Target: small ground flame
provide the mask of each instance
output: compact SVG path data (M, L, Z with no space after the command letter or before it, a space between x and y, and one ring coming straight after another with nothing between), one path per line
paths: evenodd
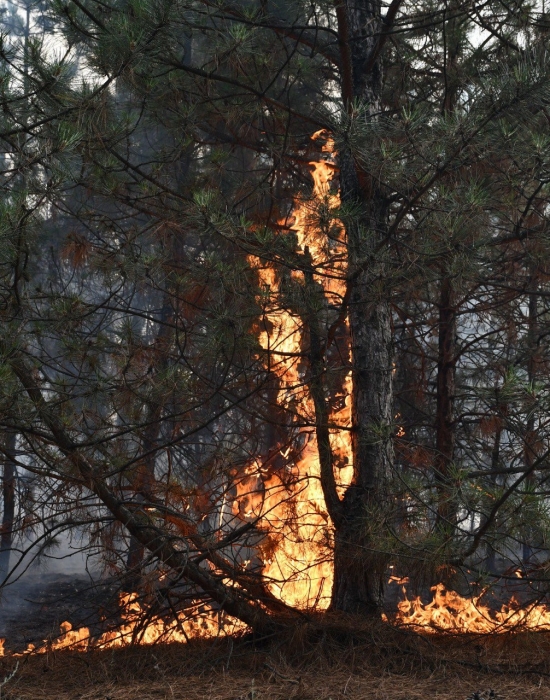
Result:
M123 647L133 644L150 645L158 642L167 643L185 643L192 639L216 637L230 635L247 628L243 623L222 613L211 610L203 612L198 611L198 605L181 612L178 617L167 620L158 616L151 616L146 608L141 605L136 593L120 595L120 626L94 637L88 627L73 628L71 623L67 621L60 624L60 636L39 646L29 644L24 652L12 655L19 656L30 654L43 654L56 650L68 649L78 651ZM0 657L5 655L4 645L6 640L0 639Z
M420 632L439 633L443 632L450 633L490 634L529 630L546 631L550 630L550 608L542 604L534 604L522 606L513 598L498 610L493 610L487 605L481 602L485 591L480 596L469 598L463 597L456 592L446 590L442 583L432 587L433 597L431 603L423 603L419 596L409 600L405 588L402 588L406 599L398 603L398 612L395 618L395 625L411 627Z

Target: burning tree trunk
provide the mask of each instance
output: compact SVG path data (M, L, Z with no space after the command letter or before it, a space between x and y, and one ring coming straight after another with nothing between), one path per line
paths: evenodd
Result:
M383 497L385 479L392 460L391 428L392 418L392 344L391 312L387 294L381 293L385 275L384 252L388 221L388 206L381 189L355 162L350 148L345 145L340 152L340 182L342 202L354 207L360 214L346 222L349 250L349 269L352 286L349 303L353 385L352 412L354 477L337 512L331 513L336 527L335 539L334 582L332 608L346 612L371 614L379 610L383 594L384 558L376 554L373 536L380 520L379 513ZM341 66L342 91L345 105L351 115L358 100L365 104L373 120L380 107L381 70L377 58L384 35L380 1L362 0L358 2L342 2L337 5L338 27L342 61ZM392 3L385 21L390 22L399 4ZM325 479L324 487L327 503L331 486Z

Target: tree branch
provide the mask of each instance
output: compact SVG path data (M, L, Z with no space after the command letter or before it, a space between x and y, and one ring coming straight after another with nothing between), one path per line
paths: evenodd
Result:
M214 578L208 571L189 559L188 554L175 548L172 538L162 532L146 513L134 513L120 501L110 489L86 456L79 451L78 445L74 443L58 416L48 404L34 378L32 372L19 352L15 352L8 359L9 365L21 383L37 411L38 415L51 432L57 446L81 475L88 488L96 495L112 514L150 553L190 582L198 586L216 602L224 611L240 620L262 635L273 633L276 627L274 620L266 613L259 602L248 600L234 588L230 588Z

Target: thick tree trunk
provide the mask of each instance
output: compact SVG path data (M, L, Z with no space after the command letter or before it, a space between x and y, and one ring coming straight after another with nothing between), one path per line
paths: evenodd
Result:
M3 504L2 526L0 540L0 584L4 582L9 572L10 562L10 556L13 544L13 529L15 513L15 497L16 467L14 459L15 455L16 439L16 433L10 430L6 435L5 442L5 453L3 467L3 480L2 484Z
M349 271L352 286L349 303L353 385L352 412L354 478L343 499L342 516L335 524L335 569L332 608L351 613L369 614L378 613L383 597L383 583L386 563L385 558L376 552L376 532L381 520L379 515L384 506L384 486L392 459L392 331L390 305L383 289L385 274L383 259L385 255L384 239L387 232L387 205L382 192L372 178L355 163L351 150L344 144L339 154L341 196L343 203L352 205L359 214L346 223L349 251ZM381 4L378 0L346 0L337 4L338 26L340 41L343 98L348 111L352 113L354 100L359 100L364 103L374 119L380 108L379 100L381 81L380 67L376 58L382 33Z
M391 435L392 411L392 342L390 310L387 304L369 299L369 286L359 286L352 298L350 320L353 354L353 441L354 479L343 500L343 516L335 532L335 574L332 607L346 612L367 614L377 612L383 600L383 585L386 563L385 557L376 551L376 533L383 516L386 478L393 458Z

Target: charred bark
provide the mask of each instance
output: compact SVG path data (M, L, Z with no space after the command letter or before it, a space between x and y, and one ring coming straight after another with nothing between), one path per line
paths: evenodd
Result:
M319 302L318 297L323 295L322 288L315 284L310 253L307 247L304 255L306 262L305 281L306 311L304 319L304 323L309 335L309 350L308 354L310 370L308 385L315 408L317 446L319 458L321 481L327 510L336 528L341 525L343 514L342 503L338 495L334 473L334 457L330 440L329 421L329 413L325 388L325 355L322 340L321 324L318 315L318 309L323 307L323 301Z
M352 407L354 478L343 499L343 515L335 534L334 586L332 608L352 613L370 614L378 611L383 599L383 583L386 564L385 557L376 551L376 532L383 519L386 477L392 462L391 422L392 400L392 341L390 312L388 304L379 301L374 303L369 292L370 285L366 283L351 297L350 316L353 356L353 403Z

